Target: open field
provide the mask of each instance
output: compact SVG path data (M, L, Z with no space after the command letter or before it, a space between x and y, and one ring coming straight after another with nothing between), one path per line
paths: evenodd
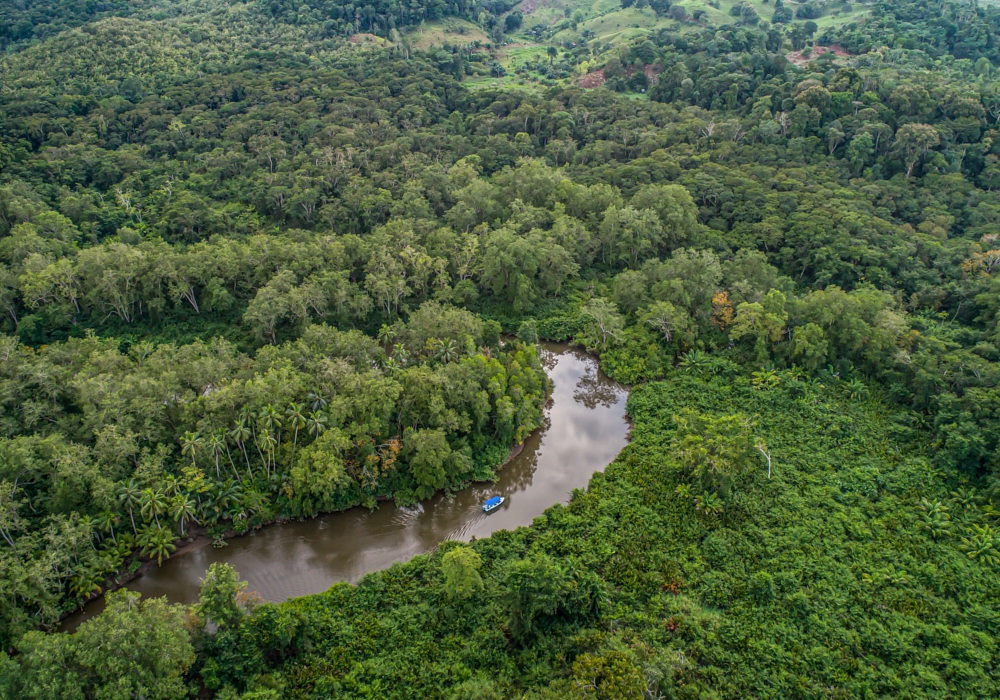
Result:
M736 19L728 13L733 6L740 3L736 0L716 0L710 4L704 0L688 0L676 4L686 9L689 18L699 11L703 12L697 21L691 19L681 22L665 15L657 15L650 7L640 8L633 6L624 9L616 0L526 0L517 7L525 14L521 33L527 37L534 26L542 24L554 29L561 27L551 39L551 43L575 42L581 40L586 29L593 32L592 40L615 45L628 42L640 36L651 35L661 29L670 29L681 32L690 31L710 25L719 26L736 23ZM868 10L859 5L831 5L821 17L814 20L821 30L857 19L865 15ZM754 7L762 20L769 21L774 11L774 3L762 0L748 0ZM577 11L583 16L575 30L570 24L570 19Z
M490 37L477 25L464 19L452 17L442 19L424 23L410 29L407 33L413 42L415 48L424 50L434 47L440 47L447 43L454 45L465 45L478 41L484 44L490 42Z
M472 87L498 87L511 84L529 86L534 83L545 85L578 81L580 76L619 52L619 47L632 45L646 38L654 39L661 29L683 34L714 27L737 24L738 20L729 11L742 0L685 0L676 4L686 9L687 19L680 21L669 15L657 14L651 7L622 7L619 0L524 0L512 9L523 13L522 27L512 37L515 42L495 50L494 57L507 73L506 77L474 75L464 81ZM819 31L863 18L868 12L867 7L859 4L831 4L821 17L814 19ZM421 46L440 45L447 35L454 44L456 27L447 28L441 23L427 24ZM747 0L757 11L761 21L769 21L775 12L773 0ZM580 68L581 58L574 47L584 43L593 54L581 57L592 65ZM560 51L553 59L555 71L546 69L550 62L547 50L554 45ZM572 49L576 56L564 64L563 53ZM789 56L793 62L802 63L806 59L797 54ZM532 68L515 76L515 72L526 64ZM470 25L464 29L470 37L475 27ZM788 7L794 11L798 4L789 3ZM593 86L601 84L603 80L592 80Z

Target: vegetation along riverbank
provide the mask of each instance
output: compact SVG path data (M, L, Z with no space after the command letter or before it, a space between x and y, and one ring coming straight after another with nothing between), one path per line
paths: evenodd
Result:
M1000 9L945 0L593 2L567 0L349 3L344 0L152 0L73 3L32 0L0 6L0 687L7 698L467 698L996 697L998 528L1000 237ZM569 505L553 507L532 526L467 544L452 543L358 582L280 605L252 601L225 565L207 572L200 604L188 609L115 591L104 613L69 635L51 633L60 618L142 561L166 561L194 524L214 535L393 497L408 504L493 473L508 451L540 424L548 384L535 343L567 339L597 354L608 376L632 387L633 443Z

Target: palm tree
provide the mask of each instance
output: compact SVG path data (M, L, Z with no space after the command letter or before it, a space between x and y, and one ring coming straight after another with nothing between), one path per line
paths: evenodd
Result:
M224 429L219 431L218 430L218 435L225 450L232 470L237 479L240 478L229 448L229 437Z
M294 429L293 442L293 454L292 459L294 464L294 456L297 445L297 435L300 429L306 426L306 418L303 412L304 406L294 402L290 404L285 413L288 419L289 426Z
M239 481L227 480L223 485L218 494L219 498L223 499L223 502L228 505L233 504L239 505L242 501L243 495L243 486Z
M263 508L267 502L267 498L253 487L243 492L240 502L240 507L244 517L249 517Z
M869 391L864 382L857 378L853 378L846 385L845 390L849 397L854 400L860 400L865 398L869 395Z
M131 550L122 543L116 546L103 549L100 556L100 566L102 571L107 572L114 572L116 575L120 573L120 568L129 554L131 554Z
M968 537L963 538L958 546L969 558L982 564L993 566L1000 564L1000 536L989 525L983 526L974 523L968 533Z
M445 341L439 341L436 352L437 356L442 362L447 363L458 359L461 353L458 344L452 339Z
M188 520L191 520L197 523L198 521L194 514L197 506L195 502L185 495L177 495L171 501L169 505L169 514L180 524L181 532L181 536L185 537L185 527Z
M268 477L271 473L270 468L274 461L274 457L273 457L277 442L273 436L269 433L265 433L259 437L257 441L258 449L263 451L268 455L265 464Z
M318 438L325 430L327 426L327 415L319 411L313 411L308 416L306 420L307 429L314 439Z
M385 346L391 343L396 339L397 335L395 327L385 324L383 324L379 330L377 336L380 343Z
M99 572L83 569L69 577L69 593L77 599L84 599L88 598L93 594L99 594L102 590L99 582L101 579Z
M262 463L265 463L264 455L261 451L259 437L256 431L257 423L261 418L247 407L246 406L241 414L241 419L249 425L251 430L252 439Z
M111 538L115 545L118 544L113 527L120 522L120 520L117 515L106 509L96 518L95 523L98 528L101 532L110 532Z
M138 534L134 520L133 508L140 504L141 490L139 483L133 477L125 486L119 497L120 502L128 509L134 534Z
M192 462L192 466L196 466L195 459L198 449L203 445L204 441L197 432L187 431L181 436L180 441L182 448L182 455L191 457Z
M805 375L805 370L794 364L785 372L792 381L798 381L802 379Z
M179 495L181 492L181 485L177 478L172 475L168 475L164 480L164 485L162 490L165 495L171 497Z
M147 528L143 531L142 544L142 553L151 558L156 558L158 565L161 565L164 558L168 558L177 549L173 542L173 536L167 531L161 529Z
M97 549L94 543L94 537L96 526L96 521L89 516L85 515L79 518L79 524L82 529L86 529L89 536L88 538L92 548L96 553Z
M238 506L241 500L243 492L239 482L232 480L228 480L222 484L217 485L212 497L212 509L214 512L216 521L227 511L230 506Z
M681 368L685 371L689 371L699 375L704 375L708 369L710 363L710 359L707 354L699 350L692 350L684 355L680 363Z
M327 403L328 403L324 393L319 388L315 388L310 391L307 397L313 411L319 411L326 407Z
M158 519L158 515L166 511L167 505L167 501L163 494L150 488L142 490L141 499L141 512L144 518L148 521L151 519L155 521L157 528L161 527Z
M253 474L245 446L246 441L252 439L253 435L252 429L248 426L246 421L241 418L236 421L234 429L230 431L229 435L240 449L244 455L251 481L253 478Z
M391 355L394 360L402 365L406 364L410 355L402 343L397 343L393 346L393 350Z
M280 447L280 430L282 426L280 413L272 404L268 404L260 411L259 419L269 434L275 435L278 447Z
M145 524L143 528L140 529L135 539L134 544L136 548L144 553L147 547L158 531L156 527L151 524Z
M207 443L207 447L211 450L213 457L217 474L217 478L221 478L221 474L219 466L219 457L221 453L224 441L218 434L214 433L208 437Z

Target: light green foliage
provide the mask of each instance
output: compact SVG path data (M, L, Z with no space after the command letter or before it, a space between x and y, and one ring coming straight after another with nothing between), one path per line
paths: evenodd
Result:
M296 466L291 469L291 484L293 499L298 494L306 494L315 501L317 510L333 510L337 503L337 496L351 483L342 457L350 449L350 441L339 429L326 429L316 440L302 449L297 458Z
M785 309L785 295L774 288L767 293L762 302L743 302L737 307L735 319L729 330L729 337L734 340L751 337L755 342L754 346L758 360L764 361L769 355L770 346L779 341L783 336L788 315Z
M991 672L995 627L986 613L1000 596L991 550L993 535L981 492L950 486L951 477L928 461L929 437L901 429L915 415L877 400L853 402L835 386L797 388L788 372L773 390L756 391L747 372L718 376L673 372L665 380L634 389L628 405L634 424L632 445L567 506L553 506L531 526L423 557L313 597L288 602L279 608L306 627L312 646L266 663L261 681L239 681L253 688L281 687L289 695L335 682L349 698L379 684L390 697L456 697L473 689L485 696L547 698L641 697L645 694L786 697L803 688L855 697L929 696L933 687L958 695L993 696L997 688ZM694 512L688 469L721 464L738 475L722 510ZM263 606L243 622L247 640L208 655L220 672L231 662L261 652L275 623L273 606ZM463 574L476 569L484 585L471 606L457 606L448 591L448 568L461 560ZM924 513L953 513L955 535L936 535L920 524ZM859 641L818 663L815 655L830 635L849 633ZM898 668L935 679L915 692L898 685ZM776 464L771 479L764 478L766 466L748 440L766 442ZM853 673L871 653L906 657ZM937 670L962 663L962 677L943 675ZM968 589L941 587L948 580L966 581ZM757 416L749 432L739 414ZM715 491L697 494L708 504Z
M671 452L684 473L696 482L703 492L714 491L717 495L725 496L747 476L752 467L757 466L752 460L752 446L755 441L751 434L751 420L740 414L717 416L708 415L688 410L676 417L677 431L671 441Z
M429 301L424 304L409 317L401 337L411 349L417 350L426 347L428 339L434 338L439 341L452 341L466 353L466 346L471 345L473 352L481 346L483 341L483 322L473 314L465 310Z
M691 319L683 309L679 309L669 302L654 302L641 313L641 319L656 333L662 336L664 342L669 343L688 340L691 327Z
M413 475L418 487L418 494L429 494L445 485L452 460L452 450L446 439L444 431L427 429L417 430L409 429L404 437L405 449L411 454L410 461Z
M538 343L539 339L536 323L533 319L528 319L520 324L517 335L518 339L522 342L530 345Z
M153 599L140 602L138 594L126 591L108 594L106 610L98 617L83 624L74 635L31 632L18 643L18 697L27 700L47 698L106 698L110 700L129 700L140 696L154 700L171 700L186 697L187 689L183 681L184 674L194 661L194 651L184 624L184 609L180 606L169 606L164 599ZM15 670L8 664L6 671Z
M919 524L929 535L935 539L948 536L951 532L952 525L948 507L939 501L931 501L924 498L918 508L921 512L921 519Z
M585 318L583 331L579 338L588 348L595 349L599 348L603 350L607 349L609 344L617 340L625 325L623 317L618 312L616 305L602 298L597 298L589 300L581 311L581 316Z
M802 326L795 328L792 339L792 357L810 371L814 371L826 362L829 350L829 345L822 327L812 322Z
M655 260L647 264L644 269L648 276L653 298L659 301L666 301L684 310L693 317L706 319L710 311L710 302L718 288L722 275L721 265L717 256L709 250L699 251L692 249L681 248L673 252L670 259L657 265Z
M638 700L644 697L647 688L641 667L637 666L624 652L613 650L601 655L583 654L573 663L573 683L578 697L600 700Z
M482 591L484 586L479 570L482 564L481 556L473 550L467 547L458 546L445 553L441 560L441 566L445 579L445 590L449 597L459 600L467 599Z
M671 249L684 245L697 229L697 210L687 189L679 185L651 185L639 189L630 200L630 205L639 210L650 209L655 211L662 227L665 247Z
M632 313L649 301L649 293L647 280L641 272L633 270L627 270L615 276L613 282L613 302L625 313Z
M246 612L241 602L241 596L248 584L244 581L239 581L237 573L230 564L212 563L201 582L198 605L194 606L193 611L203 623L212 623L221 629L231 628L239 624Z
M637 209L629 205L621 209L609 209L604 216L599 235L601 257L601 261L609 265L636 268L641 259L654 256L665 243L663 227L655 211L651 209Z
M0 582L0 647L26 650L1 661L6 675L56 667L32 694L98 697L98 663L65 638L30 636L147 559L163 562L197 526L214 535L393 497L403 502L493 476L498 459L541 424L547 385L535 340L570 340L600 352L606 372L627 383L668 382L633 391L634 445L587 492L524 529L467 546L481 558L479 610L449 610L433 556L306 601L267 606L197 637L200 656L185 680L220 697L588 697L759 697L993 697L997 469L1000 440L1000 249L1000 100L991 66L1000 64L996 7L880 0L873 9L815 2L560 4L348 4L342 0L59 3L0 3ZM153 661L139 669L112 666L130 696L154 696L125 686L144 672L170 675ZM500 343L501 333L518 331L522 343ZM180 688L172 675L155 692Z

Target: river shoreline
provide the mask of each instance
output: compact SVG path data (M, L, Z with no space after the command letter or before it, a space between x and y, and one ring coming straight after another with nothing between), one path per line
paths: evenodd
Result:
M222 541L250 535L272 526L277 526L294 521L295 518L278 517L253 527L242 533L229 528L217 538L210 537L207 533L207 529L199 525L191 525L188 537L168 559L212 545L217 541ZM139 554L135 556L142 563L135 571L129 572L114 580L112 584L102 588L101 592L93 594L79 606L62 614L56 628L61 628L67 619L84 611L87 607L108 593L118 590L153 570L156 563L155 559L148 559ZM511 447L503 463L494 468L495 476L499 477L500 471L514 460L523 452L525 443L528 439L545 429L545 415L552 405L551 396L546 399L543 410L543 423L529 434L524 441ZM453 490L444 490L436 492L430 498L445 493L453 494L465 490L478 483L495 483L496 479L483 481L469 480ZM342 510L317 513L314 517L297 519L301 521L312 520L333 514L346 512L356 508L364 508L361 503ZM379 504L393 501L393 496L380 496L375 499Z
M591 475L608 465L627 442L631 426L624 408L628 389L600 374L595 358L565 345L545 344L550 354L553 389L546 400L542 425L509 450L503 462L494 469L494 479L486 482L471 481L410 506L387 505L373 510L357 507L304 519L276 518L242 534L230 529L221 536L232 543L219 549L208 546L215 540L198 526L160 568L147 559L133 572L121 576L104 592L126 587L150 596L166 595L172 602L194 602L199 580L211 561L229 561L266 600L279 600L324 590L337 581L354 581L366 573L430 550L443 539L468 539L487 536L496 530L527 525L551 504L565 502L573 489L587 486ZM63 617L62 629L73 629L103 608L103 601L93 599ZM501 510L484 519L480 501L492 494L515 496ZM392 496L379 499L381 503L392 502Z

